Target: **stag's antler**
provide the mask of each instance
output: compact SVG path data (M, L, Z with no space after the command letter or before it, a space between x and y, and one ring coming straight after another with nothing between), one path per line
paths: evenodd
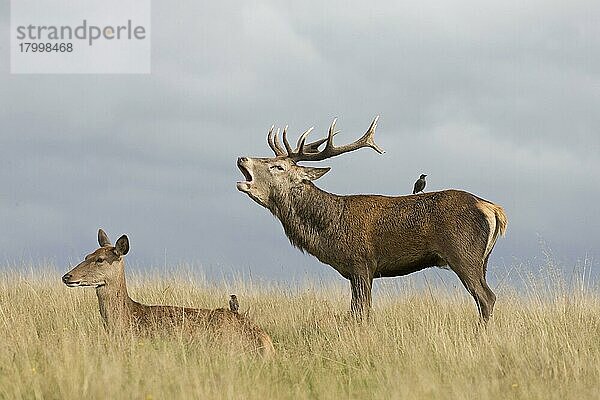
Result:
M285 151L281 148L278 137L279 133L279 128L275 134L274 129L274 125L272 125L268 133L268 138L267 138L269 146L274 152L276 156L284 156L286 155Z
M273 125L269 131L268 138L269 147L274 151L276 156L284 156L290 158L295 161L319 161L362 148L363 147L370 147L381 154L385 152L374 141L374 135L379 116L376 116L365 134L359 139L353 143L337 147L333 146L333 137L340 131L335 131L335 126L337 118L334 119L329 129L327 137L310 143L305 143L308 135L313 129L312 127L303 133L298 140L296 149L292 149L287 139L287 125L283 131L284 150L278 140L279 128L275 134ZM326 145L322 151L317 150L324 142Z

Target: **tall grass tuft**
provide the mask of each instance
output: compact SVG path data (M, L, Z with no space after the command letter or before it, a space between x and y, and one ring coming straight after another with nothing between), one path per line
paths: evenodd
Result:
M598 398L600 391L600 292L583 272L576 280L551 270L544 277L524 275L518 289L506 285L497 289L498 301L492 319L486 329L478 324L476 308L470 296L460 287L400 285L393 288L380 287L376 295L372 321L360 324L348 319L349 287L320 284L295 289L238 282L232 284L244 310L272 336L278 353L269 361L202 339L177 336L143 337L128 336L117 339L104 332L94 289L68 288L60 283L60 274L49 270L24 274L12 269L0 274L0 399L40 398L213 399L301 399L305 398L432 399L543 399ZM189 279L183 275L168 280L160 277L129 279L131 297L147 304L167 304L211 308L225 306L232 287Z

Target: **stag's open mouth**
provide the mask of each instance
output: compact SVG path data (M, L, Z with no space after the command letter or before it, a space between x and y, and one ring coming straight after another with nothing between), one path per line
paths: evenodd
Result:
M72 287L85 286L81 281L68 281L63 283L69 287Z
M238 165L238 166L241 171L246 179L247 182L252 182L252 178L253 179L251 174L242 164Z
M236 185L239 191L247 191L252 183L253 179L251 172L243 165L243 163L242 159L238 159L237 165L240 170L244 176L246 180L247 181L238 181Z

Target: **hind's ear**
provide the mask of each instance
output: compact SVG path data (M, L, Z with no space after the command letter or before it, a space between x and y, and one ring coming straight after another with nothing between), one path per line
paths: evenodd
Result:
M118 256L122 256L127 254L129 250L129 241L127 236L126 235L122 235L117 241L115 245L115 252Z
M98 234L98 242L101 247L110 246L111 244L110 240L105 232L101 229L99 229Z
M302 166L301 168L305 179L312 181L318 179L328 172L329 172L331 168L330 167L322 168L312 167L308 167Z

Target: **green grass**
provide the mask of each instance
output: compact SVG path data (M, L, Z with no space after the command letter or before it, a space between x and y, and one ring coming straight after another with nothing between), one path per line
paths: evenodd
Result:
M372 321L359 325L345 316L349 305L349 287L338 285L293 289L237 283L236 289L243 309L250 307L250 316L272 336L278 354L269 361L209 342L200 334L196 340L178 336L114 338L103 330L94 289L68 288L60 283L60 275L47 272L21 275L13 270L0 275L0 399L36 398L57 399L103 398L156 399L200 398L231 399L307 398L332 399L348 398L465 399L543 399L596 398L600 397L600 292L589 285L566 285L560 278L553 284L529 282L523 290L499 289L495 312L487 329L478 327L475 304L463 288L426 287L422 289L408 285L400 291L383 287L376 294ZM210 308L225 306L230 288L181 278L167 280L155 278L130 280L130 293L133 298L148 304L172 304Z

